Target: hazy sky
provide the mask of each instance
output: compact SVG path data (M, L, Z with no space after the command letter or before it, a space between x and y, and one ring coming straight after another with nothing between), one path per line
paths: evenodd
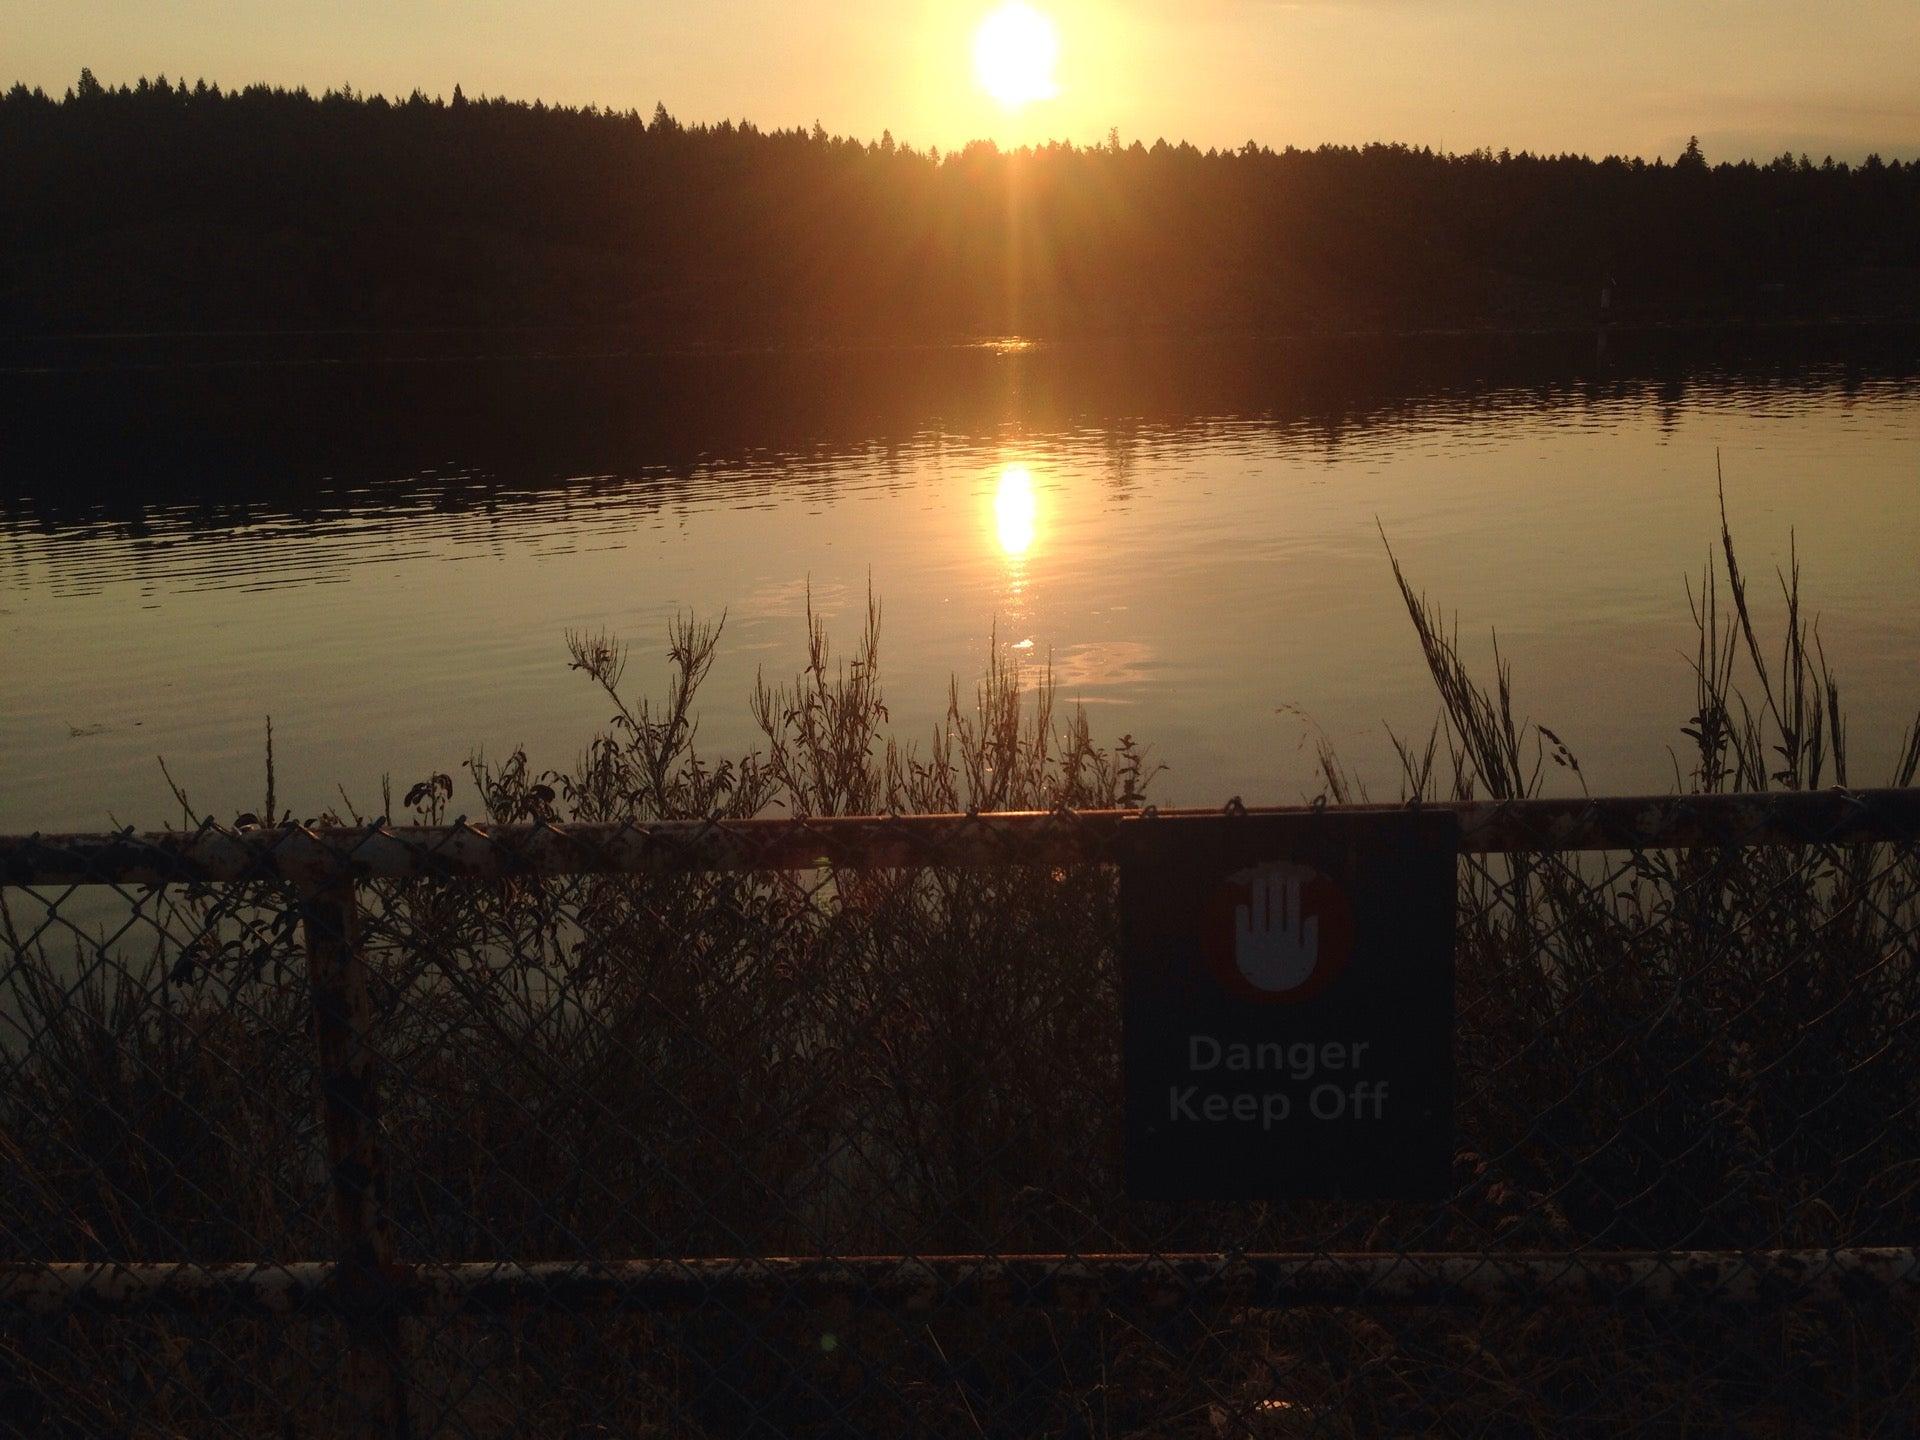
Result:
M1203 146L1392 139L1461 150L1480 146L1672 155L1696 132L1711 159L1781 152L1920 156L1920 0L1040 0L1059 31L1058 96L1009 113L979 89L971 61L972 34L997 0L706 0L696 5L610 0L0 0L0 77L63 91L85 64L110 85L153 74L395 92L480 93L650 109L657 99L685 121L748 117L765 126L822 123L830 130L949 147L970 137L1097 139L1113 124L1128 138L1187 138Z

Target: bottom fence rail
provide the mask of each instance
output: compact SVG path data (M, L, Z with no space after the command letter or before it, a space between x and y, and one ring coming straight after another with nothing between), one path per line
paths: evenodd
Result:
M336 1263L8 1263L0 1266L0 1317L72 1312L269 1315L305 1312L412 1314L614 1309L675 1311L713 1302L762 1299L912 1309L975 1305L1029 1306L1230 1304L1244 1307L1480 1305L1521 1301L1581 1305L1822 1303L1920 1298L1920 1251L1911 1246L1820 1250L1510 1253L1006 1255L655 1259L610 1263L538 1262L394 1266L380 1283Z

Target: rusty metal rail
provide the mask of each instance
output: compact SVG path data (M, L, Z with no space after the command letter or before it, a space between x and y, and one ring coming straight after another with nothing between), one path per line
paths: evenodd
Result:
M396 1315L516 1313L536 1309L674 1311L709 1303L772 1299L821 1306L852 1299L878 1307L918 1311L954 1305L1019 1306L1228 1304L1267 1309L1328 1305L1469 1306L1527 1302L1583 1305L1709 1303L1816 1303L1920 1297L1920 1252L1909 1246L1820 1251L1539 1253L1169 1254L721 1258L397 1266L374 1296L344 1265L314 1262L284 1264L0 1264L0 1311L43 1316L87 1309L121 1312L285 1315L310 1311Z
M1114 862L1153 827L1221 816L1221 810L1138 810L599 824L388 826L313 829L298 826L236 830L214 825L178 832L0 837L0 885L156 885L277 880L311 887L378 879L490 880L535 875L807 870L823 866L882 868ZM1839 845L1911 838L1920 831L1920 788L1785 793L1516 800L1434 805L1460 816L1462 854L1541 853L1720 846ZM1309 815L1315 807L1244 808L1234 804L1228 814ZM1356 805L1342 814L1398 808Z

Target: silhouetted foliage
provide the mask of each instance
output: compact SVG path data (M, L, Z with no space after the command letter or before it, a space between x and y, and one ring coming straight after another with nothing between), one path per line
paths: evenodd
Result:
M604 324L638 327L667 340L1313 328L1481 323L1587 324L1609 276L1619 288L1611 314L1629 319L1920 310L1920 162L1710 164L1695 142L1673 163L1482 151L1456 156L1396 145L1214 151L1159 141L1003 150L981 141L944 156L883 138L872 145L812 128L763 131L747 121L687 126L657 106L652 115L454 95L452 100L148 81L106 89L87 71L62 101L17 85L0 102L1 321L18 330Z

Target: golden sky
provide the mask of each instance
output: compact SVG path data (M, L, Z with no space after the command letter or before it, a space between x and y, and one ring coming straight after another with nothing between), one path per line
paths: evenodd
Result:
M951 147L969 138L1094 140L1116 125L1125 139L1187 138L1202 146L1399 140L1457 150L1481 147L1671 156L1696 132L1711 159L1779 154L1920 156L1920 0L1206 0L1029 0L1052 20L1060 45L1051 96L1009 109L980 85L972 58L979 24L1002 0L714 0L677 4L618 0L0 0L0 79L64 90L84 64L110 85L149 74L405 93L416 88L651 109L657 99L684 121L750 118L765 127L822 124L832 131Z

